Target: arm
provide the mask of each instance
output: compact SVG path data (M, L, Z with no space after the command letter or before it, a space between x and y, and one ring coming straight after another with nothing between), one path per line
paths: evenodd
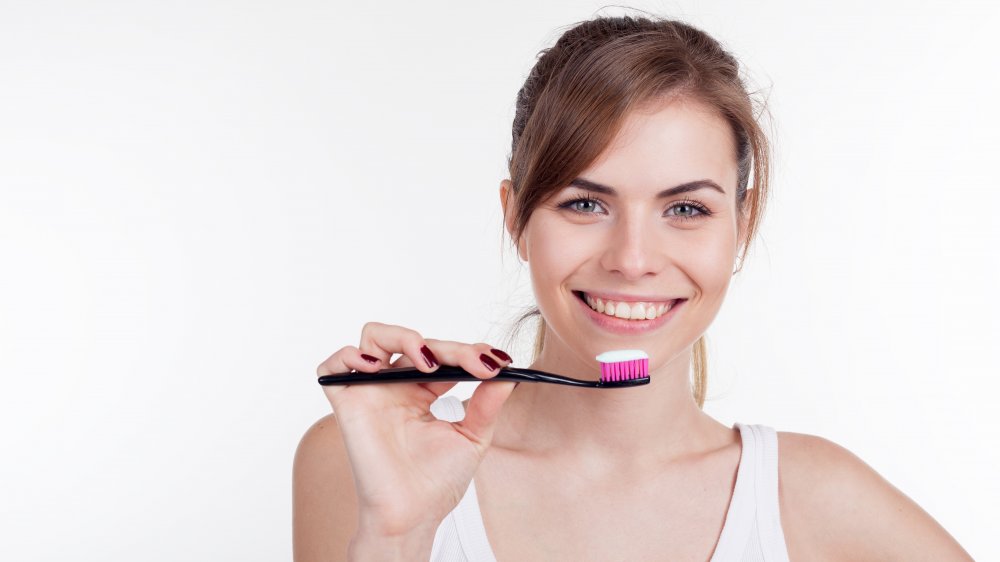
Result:
M782 502L782 522L794 539L789 541L789 556L793 560L817 557L826 559L860 561L972 561L971 557L945 529L915 502L896 488L857 456L839 445L817 436L782 432L780 445L782 492L786 497Z
M334 415L330 414L320 419L309 428L302 438L295 453L293 471L293 555L295 562L346 561L349 543L357 530L358 506L349 459Z
M295 562L366 561L416 561L429 559L434 536L432 532L416 532L393 537L378 536L359 528L358 502L350 462L335 415L330 413L312 425L302 438L296 451L293 469L293 558Z

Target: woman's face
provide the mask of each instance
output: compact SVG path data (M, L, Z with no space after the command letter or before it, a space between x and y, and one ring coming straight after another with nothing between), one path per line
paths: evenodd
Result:
M592 361L595 354L614 349L643 349L650 355L651 367L671 360L695 342L716 317L730 283L744 223L738 220L735 196L738 171L732 130L725 120L702 102L673 98L631 113L608 148L570 185L557 192L533 211L518 246L520 257L528 262L536 301L549 328L580 361ZM686 184L695 190L665 195L659 193ZM602 302L591 301L601 312L594 310L579 297L581 292ZM511 185L505 179L500 198ZM546 348L556 343L547 335ZM682 299L671 309L667 306L675 299Z

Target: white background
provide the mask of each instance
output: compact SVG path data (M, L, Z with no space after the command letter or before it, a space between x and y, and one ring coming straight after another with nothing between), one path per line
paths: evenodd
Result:
M498 2L134 2L5 1L0 6L0 554L3 560L278 560L291 558L291 465L298 438L330 408L315 380L316 365L343 345L356 345L364 321L408 325L428 337L500 344L513 317L532 301L527 276L512 251L502 251L498 184L505 176L515 96L537 54L571 24L597 14L601 2ZM852 450L933 515L979 560L997 560L996 414L1000 220L997 8L995 3L733 2L632 3L698 25L716 36L745 63L768 99L774 122L776 169L773 197L759 240L711 329L708 412L727 425L739 421L824 436ZM527 339L511 350L521 367L530 352ZM461 383L454 393L467 398L474 383Z

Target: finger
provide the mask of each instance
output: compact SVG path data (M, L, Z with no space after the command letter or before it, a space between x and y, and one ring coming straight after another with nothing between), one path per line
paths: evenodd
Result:
M514 381L484 381L478 385L470 398L464 419L457 423L467 430L484 452L489 447L492 441L496 422L503 405L518 383Z
M370 373L380 370L382 366L382 361L374 358L353 346L345 346L333 354L317 367L317 377L329 374L345 372L353 370ZM324 391L333 406L333 396L348 387L350 385L323 385Z
M398 358L390 363L390 367L410 367L415 366L413 362L410 358L405 355L400 355Z
M412 366L423 372L433 372L441 363L427 345L426 341L419 332L405 327L375 322L368 322L363 326L359 349L379 359L387 365L394 353L400 353L409 360L409 364L402 364L398 359L393 366Z
M510 356L501 350L494 349L490 344L482 343L469 344L452 341L432 339L426 339L427 343L442 360L445 364L457 364L467 371L480 378L486 380L495 376L499 373L499 369L509 365L511 361ZM439 397L452 388L457 383L451 382L433 382L429 383L420 383Z
M480 342L472 344L445 340L439 340L429 338L425 340L435 356L439 357L443 364L456 365L478 378L485 380L494 377L505 366L509 365L510 361L503 359L494 352L490 344Z
M369 355L366 359L364 352L353 346L344 346L321 363L317 368L317 377L330 374L344 372L354 369L370 372L376 371L384 367L381 360L371 361L372 357Z

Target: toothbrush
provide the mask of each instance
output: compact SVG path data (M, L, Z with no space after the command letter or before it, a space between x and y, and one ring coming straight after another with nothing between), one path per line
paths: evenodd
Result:
M375 383L416 382L486 381L495 380L560 384L581 387L604 388L617 388L649 384L650 380L648 373L648 355L640 350L616 350L599 354L595 359L601 363L601 373L599 381L581 380L534 369L505 367L500 369L498 374L489 379L482 379L457 366L443 365L431 373L425 373L414 367L387 368L373 373L354 372L338 373L320 376L317 381L322 385L334 385Z

